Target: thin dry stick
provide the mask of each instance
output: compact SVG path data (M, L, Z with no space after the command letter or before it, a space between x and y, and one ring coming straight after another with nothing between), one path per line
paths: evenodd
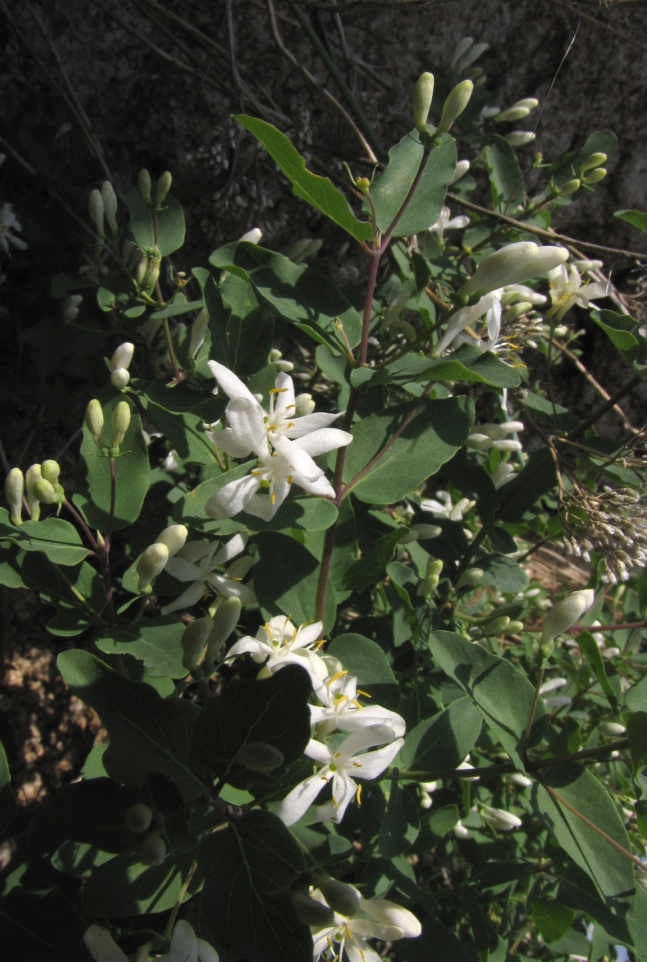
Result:
M570 3L564 1L566 0L552 0L550 1L569 10L572 14L588 21L614 35L626 42L647 52L647 45L637 40L605 22L597 19L593 16L583 11L579 4L575 7Z
M577 356L565 345L554 339L553 340L554 346L572 361L578 369L605 401L609 401L611 396L589 371ZM617 403L612 408L621 418L625 429L635 434L639 434L639 429L632 426L621 407Z

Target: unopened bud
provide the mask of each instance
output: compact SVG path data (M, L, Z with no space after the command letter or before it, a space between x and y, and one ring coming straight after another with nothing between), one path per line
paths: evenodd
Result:
M612 737L616 738L625 734L626 734L626 727L620 723L616 722L608 721L599 724L599 730L601 734L607 737Z
M593 604L595 597L594 589L583 589L573 593L550 609L544 619L540 641L540 646L553 641L555 637L569 629Z
M415 524L411 526L411 531L414 535L416 540L427 540L437 538L442 532L442 528L436 525L420 523L422 524Z
M483 628L484 634L487 636L496 636L502 634L505 629L509 626L510 622L509 616L503 615L489 621Z
M112 372L110 378L110 383L116 390L123 391L130 381L130 372L125 368L118 368Z
M138 188L144 200L147 204L152 204L152 200L151 191L152 187L151 178L148 169L143 169L139 172L138 179Z
M601 167L597 167L584 177L583 178L583 183L587 186L592 186L598 183L607 176L607 170Z
M239 750L236 755L236 761L243 767L251 771L256 771L261 772L268 771L272 771L281 766L284 762L284 755L279 749L270 744L262 742L246 742Z
M359 911L361 902L361 895L355 887L327 876L315 879L317 886L324 896L327 902L334 911L347 917L353 917Z
M134 833L140 833L148 830L152 822L153 815L153 811L147 804L141 803L135 803L128 808L125 813L125 823L128 830Z
M282 359L276 361L274 361L273 364L277 371L285 373L291 373L294 369L294 365L292 362Z
M86 410L85 419L86 425L96 443L100 446L102 439L102 433L104 425L104 417L101 404L96 398L90 401Z
M40 506L39 499L35 490L35 485L42 480L41 468L41 464L37 463L32 465L28 468L25 476L26 488L26 494L31 520L36 521L40 519Z
M156 190L156 205L160 205L166 197L172 185L172 175L169 171L165 171L160 177L157 183Z
M19 468L15 467L8 472L5 482L5 495L9 505L10 513L10 517L13 524L18 525L22 524L22 503L25 481L23 473Z
M113 187L110 181L104 181L101 188L101 195L105 212L105 216L113 236L118 235L118 227L116 219L118 204L116 195Z
M183 652L182 664L189 671L200 663L204 655L207 640L212 630L213 623L210 617L202 617L194 620L187 626L182 635L181 641Z
M581 182L579 178L576 178L569 181L560 187L557 192L560 197L570 196L578 191L581 186Z
M313 413L316 405L312 395L308 393L303 393L295 396L295 413L298 418Z
M146 548L138 560L136 567L139 581L139 592L145 592L148 588L153 580L164 568L169 558L169 552L166 545L159 543L155 543Z
M483 295L510 284L521 283L533 277L543 274L565 262L569 255L568 249L560 246L539 246L532 242L521 241L510 244L489 255L479 264L470 280L462 286L459 292L461 296L476 294Z
M357 177L354 182L356 187L359 191L365 195L369 193L370 187L370 182L368 178L364 177Z
M512 620L507 627L506 634L509 635L514 635L518 633L523 630L524 626L523 622L516 620Z
M334 920L334 911L328 906L310 897L305 892L296 892L291 895L292 904L299 921L307 925L319 928L330 925Z
M138 261L134 269L134 278L138 287L142 287L144 286L149 267L148 257L144 254Z
M159 832L152 832L144 838L138 848L137 853L141 863L149 867L159 866L165 859L167 852L167 847L165 842Z
M131 421L131 411L130 406L127 401L120 401L116 406L113 412L112 419L112 442L114 447L120 447L123 442Z
M156 540L156 543L165 545L168 549L169 557L173 557L184 545L188 536L188 529L185 525L179 524L174 524L164 529Z
M97 230L98 235L102 238L105 236L104 227L104 206L102 196L99 190L95 189L91 191L89 199L89 215Z
M191 330L190 341L188 351L188 355L191 360L194 360L204 342L209 320L207 311L203 308L199 313L192 325Z
M261 229L257 228L253 228L245 233L240 237L240 242L246 242L258 245L262 237L262 233Z
M33 494L37 497L38 501L47 504L54 504L57 500L57 494L52 484L46 480L42 479L35 482L33 486Z
M513 148L519 148L531 143L536 137L536 133L529 131L513 131L503 136L504 138Z
M451 183L455 183L459 180L466 175L469 170L471 165L469 160L459 160L456 165L454 176Z
M43 478L53 486L57 486L59 479L61 470L59 464L54 460L50 459L43 462L41 466L41 473Z
M235 597L228 597L220 604L213 617L213 626L207 642L205 661L214 662L222 647L233 631L239 619L242 607L240 599Z
M473 586L480 583L485 573L483 569L476 567L465 570L455 585L456 589L466 586Z
M490 806L483 806L480 812L481 818L494 829L500 831L511 831L522 826L522 820L516 816L502 809L491 808Z
M426 128L427 120L433 97L434 85L434 77L432 73L428 72L424 72L419 78L414 88L412 104L414 127L420 132L424 132Z
M461 115L467 106L471 97L473 91L474 85L471 80L465 80L460 83L451 91L444 104L440 122L437 129L438 135L448 132L457 118Z
M608 158L607 154L600 152L591 154L580 166L579 171L580 175L581 175L588 171L598 167L605 163Z
M529 115L530 111L527 107L519 106L515 106L503 111L494 118L496 123L515 122L523 119Z
M132 360L134 353L134 345L130 342L124 342L118 346L112 355L110 363L111 370L115 371L121 368L128 369Z
M426 571L425 578L422 584L422 594L425 598L431 595L435 590L439 582L443 567L443 561L439 559L435 559L428 562Z
M155 286L160 276L161 264L161 256L158 250L149 254L147 260L147 270L142 285L145 289L149 289Z

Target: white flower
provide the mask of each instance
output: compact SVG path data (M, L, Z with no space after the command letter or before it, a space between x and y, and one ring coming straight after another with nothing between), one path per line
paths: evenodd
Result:
M593 589L583 589L573 593L551 608L547 613L544 619L540 641L540 645L550 642L557 636L568 629L592 606L595 599L595 593Z
M422 511L432 512L447 518L453 521L461 521L476 503L466 498L462 498L454 506L450 493L445 491L436 491L436 499L426 499L421 502L420 507Z
M488 256L479 264L471 278L460 288L459 295L479 294L481 296L511 284L516 284L548 272L568 259L568 250L560 246L539 246L532 242L521 241L506 246Z
M493 290L483 296L474 304L460 309L451 316L445 332L433 351L434 356L440 356L464 329L473 325L486 314L489 339L493 342L497 341L500 328L501 310L500 300L501 292L497 290ZM490 349L487 345L485 349Z
M388 942L403 938L418 937L421 933L421 924L411 911L385 899L366 899L352 886L331 879L324 887L325 895L317 888L312 893L312 899L321 905L328 904L334 913L332 922L313 932L313 955L316 962L327 949L337 942L339 947L336 957L341 962L345 954L349 962L381 962L381 957L367 944L366 939L375 938ZM335 898L336 890L340 890L339 906Z
M278 373L267 413L239 378L221 364L209 360L209 366L222 389L231 399L225 410L228 426L210 436L220 449L234 457L243 458L255 453L259 461L249 475L225 485L210 498L204 508L208 516L219 518L230 517L243 510L267 521L272 518L289 493L291 484L295 483L311 494L334 497L334 489L312 458L349 444L353 437L348 433L328 426L339 414L312 413L297 418L295 394L292 380L286 373ZM268 494L258 494L260 489L266 490Z
M246 545L247 537L241 534L233 536L219 551L219 542L189 542L173 557L166 563L166 571L179 581L192 583L176 600L161 609L164 615L176 610L191 606L205 599L211 592L226 597L238 597L242 604L253 604L256 600L253 590L248 586L241 583L254 561L249 557L242 558L233 564L223 573L218 573L215 569L223 566L242 552Z
M343 670L328 678L318 696L323 706L310 706L312 724L319 726L317 734L321 737L329 734L336 730L351 732L373 725L384 725L391 728L395 737L403 736L406 729L405 721L400 715L379 705L363 706L357 699L358 694L368 698L365 692L357 690L357 678L350 676Z
M328 782L332 781L332 801L319 807L316 820L341 821L350 801L355 797L360 800L361 790L354 779L373 779L382 773L393 760L404 743L403 738L394 738L393 729L384 725L374 725L350 733L337 747L330 747L311 739L304 753L322 767L319 771L295 787L276 809L277 816L288 826L298 821L305 813ZM385 746L375 751L364 751L375 746Z
M298 628L285 616L280 615L273 617L258 630L256 637L246 636L235 643L229 651L226 661L248 653L256 663L263 664L268 673L281 668L288 664L297 664L309 671L311 656L316 656L315 647L321 636L322 621L302 625Z
M522 826L522 820L516 816L504 810L484 805L480 812L481 817L483 821L495 830L502 831L511 831Z
M607 282L590 283L583 285L580 272L575 264L568 265L561 264L548 273L551 299L556 316L561 319L575 304L585 308L597 306L592 303L595 299L608 297L611 292L611 285Z
M459 215L453 218L451 216L450 208L443 205L440 215L434 224L429 227L428 231L438 234L438 240L442 243L445 230L452 230L463 229L470 225L470 218L465 215Z
M4 203L0 208L0 248L10 257L10 244L19 250L25 250L29 247L26 242L15 235L12 231L21 231L21 225L13 212L12 205L8 203Z
M219 962L218 953L204 940L196 937L192 925L182 919L175 924L171 940L170 952L158 957L159 962ZM83 940L95 962L128 962L128 957L117 945L108 929L93 923L84 933ZM143 945L137 955L147 959L149 944ZM145 954L140 953L142 948Z

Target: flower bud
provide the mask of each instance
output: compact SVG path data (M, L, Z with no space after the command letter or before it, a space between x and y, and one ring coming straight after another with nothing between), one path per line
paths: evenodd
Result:
M603 722L598 726L601 734L607 737L612 737L616 738L625 734L626 734L626 727L620 723L616 722L609 721Z
M555 637L569 629L593 604L595 597L594 589L584 589L573 593L550 609L544 619L540 641L541 646L553 641Z
M132 360L134 353L134 345L130 342L124 342L118 346L112 355L110 363L111 370L115 371L122 368L128 369Z
M607 154L600 152L591 154L580 166L579 171L580 175L581 175L588 171L600 166L606 162L608 158Z
M295 396L295 414L298 418L312 413L315 409L316 404L311 394L307 393L303 393Z
M262 237L262 231L258 228L253 228L245 233L239 238L240 242L246 242L258 245Z
M536 138L536 133L529 131L522 131L513 131L505 135L504 138L513 148L518 148L526 145L530 143Z
M567 182L559 188L557 192L558 196L563 197L569 196L577 192L581 186L581 182L578 177Z
M101 404L96 398L90 401L86 410L85 419L86 425L97 445L101 445L102 439L102 433L104 425L104 417Z
M182 664L189 671L200 663L204 655L206 644L213 627L213 623L211 617L202 617L194 620L187 626L182 635L181 641L183 652Z
M478 432L469 435L466 442L467 447L474 450L487 450L492 447L493 441L488 435Z
M110 181L104 181L101 188L101 195L106 219L114 237L118 234L118 227L116 217L118 206L117 198L113 187Z
M125 813L125 823L128 830L134 833L140 833L148 830L152 822L153 812L149 805L142 803L135 803L128 808Z
M444 104L440 122L437 129L437 134L440 135L449 131L455 121L463 112L467 106L471 97L473 91L474 85L471 80L464 80L453 89L448 96Z
M149 867L154 867L160 865L165 859L167 852L167 847L165 842L159 832L152 832L144 838L138 848L137 853L141 863Z
M424 540L433 539L439 536L442 532L442 528L436 525L428 524L421 524L413 524L410 531L415 535L415 540Z
M89 214L90 218L95 225L98 234L101 239L105 236L104 227L104 206L102 196L99 190L95 189L91 191L89 199Z
M455 171L451 184L455 183L459 180L466 175L469 170L471 165L469 160L461 160L456 163Z
M53 486L57 485L59 480L61 470L59 465L55 460L49 459L42 463L41 470L42 477Z
M41 478L33 484L33 493L38 499L38 501L47 504L54 504L57 500L57 494L52 484L48 481Z
M169 171L165 171L160 177L157 183L156 190L156 205L160 205L164 201L172 185L172 175Z
M236 597L229 597L221 602L213 616L213 625L211 633L208 638L205 659L208 663L214 661L218 655L222 647L233 631L239 619L242 606L240 599Z
M493 447L498 450L508 452L518 452L522 450L522 445L519 441L512 439L501 439L493 441Z
M512 620L507 627L506 634L509 635L515 635L522 631L524 627L523 622L518 620Z
M516 105L503 111L494 118L495 123L514 122L523 119L529 115L530 111L527 107Z
M422 930L420 922L413 913L398 904L385 899L373 898L364 901L363 908L376 922L399 929L402 934L396 937L414 938L420 936Z
M307 925L315 927L321 927L329 925L334 921L334 912L330 907L307 895L303 892L294 892L291 896L291 900L297 916L300 921Z
M423 597L427 598L434 592L439 582L443 567L443 561L439 559L430 560L427 565L425 577L421 587Z
M483 578L485 573L483 569L476 567L465 570L455 585L456 589L466 586L472 586L478 584Z
M587 186L592 186L600 182L607 174L607 170L601 167L597 167L583 178L583 183Z
M149 264L147 255L142 255L136 264L133 271L135 281L138 287L142 287L145 286L146 275L147 275Z
M152 186L150 175L148 169L143 169L139 172L138 179L138 188L144 200L147 204L152 204L151 190Z
M355 186L359 191L365 195L367 195L370 189L370 180L366 177L357 177L354 182Z
M160 276L161 264L161 255L156 247L153 251L149 251L147 259L147 269L142 284L145 289L149 289L155 286Z
M169 552L166 545L159 543L154 543L144 550L137 563L136 568L139 580L139 591L144 592L148 589L152 581L164 569L169 557Z
M275 367L277 371L285 373L291 373L294 369L294 364L286 360L280 359L273 362L273 366Z
M120 401L116 406L113 412L112 421L113 446L118 447L122 444L131 422L131 411L130 406L127 401Z
M464 826L460 820L454 825L452 830L453 834L458 838L464 838L469 836L469 829Z
M188 351L188 355L191 360L194 360L204 342L209 320L208 314L206 310L202 308L192 325Z
M83 941L90 954L95 962L128 962L128 958L124 952L119 948L109 930L97 924L93 924L83 933Z
M429 72L425 72L419 78L414 88L412 106L414 123L414 127L420 132L425 132L427 120L433 97L434 85L434 78L433 74Z
M166 546L169 553L169 557L173 557L184 545L188 536L188 529L185 525L179 524L174 524L164 529L156 540L156 544L162 544Z
M235 757L239 765L251 771L265 772L266 771L272 771L281 766L284 762L284 755L279 749L270 744L262 742L247 742L240 748Z
M110 380L111 385L117 390L123 391L130 381L130 372L125 368L117 368L111 373Z
M528 787L532 785L532 780L526 776L518 772L511 775L510 780L513 783L522 788Z
M26 490L26 494L31 520L36 521L40 519L40 506L39 499L35 490L35 485L42 480L41 464L33 464L28 468L25 476Z
M569 254L566 248L559 246L539 246L532 242L522 241L510 244L488 256L479 264L470 280L463 285L459 292L461 296L476 294L483 295L509 284L519 283L547 272L565 262L568 258Z
M486 636L496 636L502 634L504 631L510 624L510 618L506 614L493 619L483 626L483 630Z
M18 525L22 524L22 503L25 481L23 473L19 468L15 467L8 472L5 482L5 495L9 505L10 513L10 517L13 524Z
M522 826L522 820L516 816L502 809L491 808L490 806L483 806L480 812L482 820L496 831L511 831Z
M360 908L361 902L361 896L358 890L353 886L334 879L328 876L315 879L317 886L332 909L342 915L349 917L356 915Z

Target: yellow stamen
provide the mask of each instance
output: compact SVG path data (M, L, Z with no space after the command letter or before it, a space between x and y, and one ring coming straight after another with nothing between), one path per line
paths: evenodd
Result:
M271 494L271 498L272 504L273 506L276 502L276 495L273 491Z
M341 752L336 752L333 757L336 758L342 757L341 756Z
M364 706L363 706L355 699L354 698L351 702L357 709L362 710Z
M284 393L288 391L288 390L287 386L286 388L278 388L270 389L269 393L272 394Z
M348 670L341 670L326 680L325 684L328 686L332 684L340 678L347 674L348 674Z
M371 698L372 696L363 690L357 689L357 693L358 695L362 695L364 697Z
M362 767L361 763L355 762L353 762L353 767L357 767L357 768L361 769Z
M356 795L356 799L358 806L361 805L361 798L362 786L358 784Z
M290 486L293 482L293 475L289 475L287 479L288 484L290 484Z

